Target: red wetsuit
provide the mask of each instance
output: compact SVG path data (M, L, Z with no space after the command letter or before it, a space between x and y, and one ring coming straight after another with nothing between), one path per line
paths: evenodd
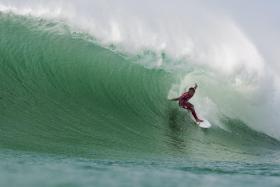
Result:
M179 104L181 107L191 111L192 113L192 114L197 121L198 119L198 118L194 109L194 107L191 103L187 102L193 97L193 94L188 93L190 92L186 92L182 94L179 99Z

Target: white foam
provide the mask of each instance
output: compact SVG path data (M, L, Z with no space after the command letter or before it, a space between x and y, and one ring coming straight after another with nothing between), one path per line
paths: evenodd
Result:
M175 58L181 58L186 57L196 63L203 64L219 70L225 73L230 73L246 69L246 72L253 73L261 73L263 68L263 60L257 49L230 17L222 15L200 3L193 1L161 2L144 0L140 2L120 1L116 2L112 0L106 1L84 1L62 0L34 1L4 0L0 5L0 10L5 12L10 11L23 15L30 15L42 17L53 18L57 17L90 33L104 43L113 43L118 44L128 51L134 53L139 50L148 48L158 52L164 51Z

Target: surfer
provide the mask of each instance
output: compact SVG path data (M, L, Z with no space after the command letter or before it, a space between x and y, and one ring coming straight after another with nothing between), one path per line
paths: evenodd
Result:
M177 98L171 99L173 101L179 101L179 106L190 111L197 122L203 122L203 120L199 119L197 116L196 112L195 112L193 104L192 105L189 101L193 96L195 92L196 88L197 90L197 85L196 83L194 87L190 87L188 91L182 94L181 96Z

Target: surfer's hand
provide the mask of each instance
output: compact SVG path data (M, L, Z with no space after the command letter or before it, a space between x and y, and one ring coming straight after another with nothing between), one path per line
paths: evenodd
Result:
M196 82L194 88L196 89L198 86Z

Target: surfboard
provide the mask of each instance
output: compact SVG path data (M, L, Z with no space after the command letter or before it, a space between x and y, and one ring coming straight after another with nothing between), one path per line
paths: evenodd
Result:
M212 126L210 122L206 119L202 117L199 118L203 120L203 122L197 122L194 118L190 112L191 119L195 122L195 124L202 128L210 128Z
M210 122L208 120L204 119L203 118L203 122L196 122L195 120L195 122L199 127L204 128L210 128L212 126Z

